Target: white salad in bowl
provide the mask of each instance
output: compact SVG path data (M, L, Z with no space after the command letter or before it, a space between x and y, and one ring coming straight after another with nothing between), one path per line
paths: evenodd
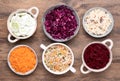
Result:
M37 26L37 18L39 13L39 9L36 7L32 7L29 9L19 9L12 13L10 15L8 18L7 23L8 31L10 32L8 36L8 40L10 43L14 43L21 39L26 39L30 37L35 33ZM35 10L35 13L32 12L32 10ZM14 37L14 39L11 38Z
M11 18L10 27L11 30L14 34L15 35L19 37L23 37L28 36L33 32L34 32L34 27L36 23L34 18L29 14L25 12L21 12L23 13L18 13L16 14Z

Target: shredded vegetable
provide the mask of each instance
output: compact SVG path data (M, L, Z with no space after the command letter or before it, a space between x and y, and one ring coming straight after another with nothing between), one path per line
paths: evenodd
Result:
M9 61L12 67L16 72L25 73L31 70L35 67L36 63L36 57L33 51L29 48L25 46L21 46L16 48L10 53Z
M10 26L10 28L13 34L19 37L29 36L30 34L34 32L34 28L36 23L34 18L29 14L24 12L20 12L22 13L18 13L14 15L11 19Z
M93 43L95 44L92 44L86 48L85 52L84 53L84 58L87 65L91 68L96 69L100 69L105 67L109 61L110 57L110 53L108 49L108 47L107 49L104 45L97 43Z
M74 11L67 7L68 6L62 5L58 7L56 7L52 10L47 13L45 18L45 22L44 22L46 30L54 39L68 39L72 36L73 36L76 30L78 25L77 22L76 18L74 14Z

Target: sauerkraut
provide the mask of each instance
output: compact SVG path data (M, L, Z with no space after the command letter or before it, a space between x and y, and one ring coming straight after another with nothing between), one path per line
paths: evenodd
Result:
M23 37L31 35L34 31L35 28L34 27L36 26L36 22L34 18L28 13L24 12L20 12L22 13L18 13L13 16L10 21L10 28L13 34L18 37Z

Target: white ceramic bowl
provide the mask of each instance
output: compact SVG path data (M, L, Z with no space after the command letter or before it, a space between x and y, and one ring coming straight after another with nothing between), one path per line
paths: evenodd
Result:
M95 7L90 9L84 14L83 19L83 27L86 32L91 36L97 38L101 38L106 36L112 31L114 24L114 20L112 15L109 11L104 8L100 7ZM108 31L105 33L101 35L96 35L89 32L88 31L85 25L86 22L85 21L86 16L92 11L96 9L100 9L108 13L112 21L111 25L108 27Z
M30 47L26 45L18 45L14 47L10 50L10 51L8 55L7 60L8 65L13 72L19 75L28 75L32 73L36 68L38 64L38 60L36 52ZM23 46L24 46L29 48L33 51L36 58L36 63L33 69L25 73L17 72L13 69L15 68L12 68L11 63L10 65L9 58L11 53L15 48L19 47Z
M78 15L76 11L74 11L76 10L71 7L65 4L59 4L54 6L53 6L46 10L43 16L42 20L43 30L46 36L50 39L57 42L65 42L70 40L76 36L79 30L80 26L80 20ZM66 39L55 39L46 31L44 23L45 22L45 18L48 13L49 12L55 8L60 6L63 5L67 6L67 8L70 8L68 9L73 10L73 14L74 14L78 25L77 26L76 31L75 29L74 36L73 34L70 38Z
M9 32L10 32L8 36L8 40L10 43L14 43L21 39L26 39L30 37L35 33L37 26L37 17L39 13L39 9L36 7L32 7L28 9L19 9L12 13L10 15L8 18L7 23L7 27ZM21 12L25 12L31 15L36 23L35 22L34 31L27 36L23 37L19 37L14 34L10 28L10 22L12 18L15 14L20 13ZM32 9L33 10L37 11L34 13L32 13ZM11 37L14 37L16 39L11 39Z
M44 50L42 54L42 61L44 66L46 70L53 74L58 75L64 74L70 70L71 72L75 73L76 71L74 67L73 69L74 57L72 50L66 45L62 43L53 43L47 46L47 47L43 44L40 45L40 47ZM44 60L44 55L46 51L49 47L53 46L54 45L60 45L64 46L69 49L72 55L72 62L69 67L65 70L61 72L54 72L54 71L49 69L45 63Z
M83 74L87 74L91 72L101 72L105 70L111 65L112 59L112 51L111 50L113 46L113 43L111 39L107 39L101 42L93 42L88 44L84 49L82 53L82 59L83 63L80 68L80 69ZM89 67L84 60L84 53L86 49L89 45L94 44L94 43L98 43L104 45L108 50L110 54L109 62L107 64L104 68L98 69L94 69ZM105 43L110 43L110 45L109 46ZM84 72L84 68L87 68L86 72L85 70Z

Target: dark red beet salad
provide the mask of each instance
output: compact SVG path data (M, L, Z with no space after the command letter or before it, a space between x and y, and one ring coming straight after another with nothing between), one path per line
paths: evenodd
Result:
M85 62L87 65L88 66L93 69L99 69L104 68L109 61L110 57L110 53L107 47L99 43L96 43L89 45L86 49L84 53L84 58Z
M47 33L48 33L53 37L51 38L58 39L67 39L74 35L75 31L77 27L77 22L76 18L74 14L74 11L69 8L68 7L64 5L59 5L61 6L56 7L48 12L45 17L45 22L44 22Z

